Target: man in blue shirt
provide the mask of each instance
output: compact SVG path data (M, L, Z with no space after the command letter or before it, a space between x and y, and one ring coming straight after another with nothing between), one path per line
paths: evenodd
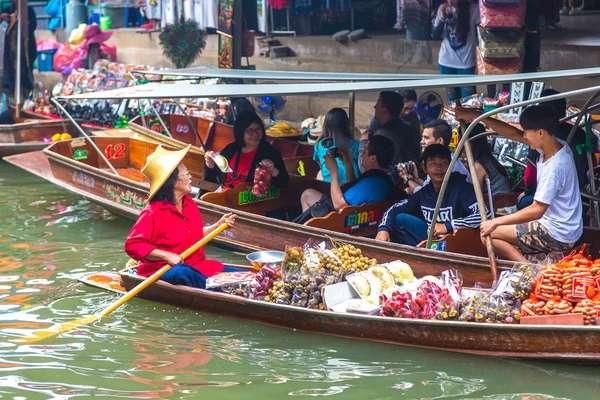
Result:
M466 176L458 172L453 172L450 177L437 220L434 224L432 220L439 192L451 159L451 154L448 148L441 144L432 144L425 149L422 156L422 166L424 170L430 177L430 182L423 186L419 191L408 198L394 205L387 210L378 229L377 240L395 242L415 246L427 238L428 229L433 229L435 236L453 233L458 227L477 228L482 224L473 185L466 180ZM423 218L415 217L419 213Z
M342 207L373 203L387 199L394 192L394 182L389 172L394 152L394 144L387 138L383 136L372 136L362 150L361 164L360 168L362 172L358 179L354 179L352 164L346 166L349 182L343 185L339 184L338 167L335 159L328 154L325 157L325 163L331 175L331 183L330 198L334 209L339 211ZM326 198L323 194L314 189L306 189L301 196L302 211L304 212L317 202ZM352 162L346 150L339 148L339 156L344 164Z

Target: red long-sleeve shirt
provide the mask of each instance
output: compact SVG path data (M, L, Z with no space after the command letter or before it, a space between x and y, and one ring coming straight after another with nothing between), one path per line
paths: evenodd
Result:
M181 214L174 204L164 201L150 202L142 211L125 242L125 251L132 258L141 262L137 269L139 276L149 276L165 265L165 261L152 261L144 258L155 249L180 254L204 237L203 232L203 224L201 214L197 206L191 197L185 195L182 201L182 210ZM192 267L208 277L223 271L223 264L215 260L207 260L203 248L201 248L184 260L184 263Z

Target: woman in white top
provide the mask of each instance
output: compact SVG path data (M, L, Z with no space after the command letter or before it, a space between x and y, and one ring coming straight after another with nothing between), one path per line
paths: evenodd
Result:
M474 0L449 0L440 6L434 24L432 36L437 40L442 39L438 60L441 75L442 74L464 75L475 74L477 38L476 27L480 22L479 6ZM474 94L476 90L476 86L457 88L447 88L447 94L449 101L451 101Z

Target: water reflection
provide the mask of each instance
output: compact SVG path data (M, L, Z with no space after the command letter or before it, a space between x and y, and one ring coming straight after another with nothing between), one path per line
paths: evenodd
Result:
M102 320L46 341L28 345L15 345L8 340L57 322L65 322L98 312L115 300L117 296L80 285L76 280L84 272L121 269L127 259L122 250L122 244L131 224L80 198L0 162L0 252L0 395L9 398L62 399L93 395L102 398L162 398L166 399L229 398L335 397L347 399L474 399L505 400L590 399L599 397L600 380L598 368L494 359L372 343L287 330L135 299ZM242 257L208 247L208 255L236 262Z

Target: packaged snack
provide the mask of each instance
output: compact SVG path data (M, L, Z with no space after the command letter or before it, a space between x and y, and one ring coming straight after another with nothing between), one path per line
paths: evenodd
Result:
M571 312L573 308L571 303L566 300L558 298L554 298L547 301L547 302L544 308L544 314L549 315L561 314L565 314Z
M544 315L546 302L542 300L537 299L533 294L531 297L523 302L521 306L521 313L525 316L529 316Z
M537 298L547 301L555 297L562 297L563 285L563 271L555 264L546 264L540 268L536 281L534 293Z
M589 299L583 299L585 300L578 301L575 306L571 312L574 313L580 313L584 315L584 325L595 325L598 312L600 311L600 305L593 301Z

